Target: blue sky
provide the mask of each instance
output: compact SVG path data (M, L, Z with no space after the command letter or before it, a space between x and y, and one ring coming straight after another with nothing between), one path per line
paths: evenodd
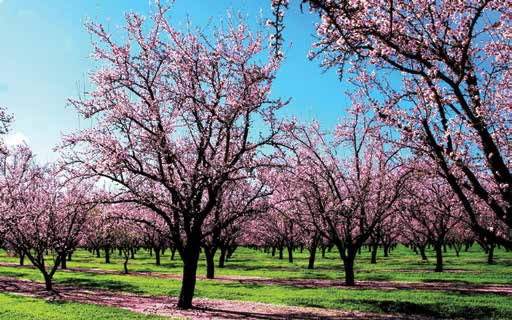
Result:
M78 96L80 86L87 82L87 72L94 68L94 62L89 57L91 50L91 38L83 26L83 21L89 18L112 26L122 25L124 12L132 10L147 14L149 7L147 0L116 1L112 0L0 0L0 104L6 106L16 119L7 141L13 143L24 138L42 162L57 158L51 149L59 143L62 133L74 131L82 123L74 109L66 106L66 98ZM302 14L297 5L288 12L286 35L287 56L273 89L273 95L293 99L286 111L286 115L294 115L303 120L314 117L326 126L334 125L350 101L344 94L348 87L346 83L340 83L333 70L324 74L318 65L318 61L310 62L306 57L313 39L315 17L306 12ZM178 24L185 21L188 14L194 25L205 26L211 17L213 25L229 11L247 13L249 21L257 21L261 9L265 17L270 16L270 0L176 0L171 13L171 22Z

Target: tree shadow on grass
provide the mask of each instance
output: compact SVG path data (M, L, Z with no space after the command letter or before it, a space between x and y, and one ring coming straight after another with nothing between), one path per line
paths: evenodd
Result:
M453 279L433 279L428 278L424 279L421 279L421 282L430 283L450 283L464 285L472 285L473 283L469 281L465 280Z
M57 281L59 284L76 286L94 289L100 289L114 291L120 291L134 293L143 293L143 291L132 285L122 282L113 280L97 279L92 279L76 278L74 279L60 279Z
M21 272L7 271L2 271L0 274L2 276L14 278L22 278L27 276L26 274Z
M484 319L493 318L500 313L498 309L491 307L473 307L448 305L441 303L426 303L424 304L406 301L392 301L362 300L349 300L351 299L343 301L359 304L366 304L370 307L379 309L383 313L387 313L426 316L436 318L452 318L475 319ZM508 314L504 317L512 317L512 314Z
M367 274L369 275L365 275L364 280L373 281L391 281L392 279L393 278L387 275L381 274Z

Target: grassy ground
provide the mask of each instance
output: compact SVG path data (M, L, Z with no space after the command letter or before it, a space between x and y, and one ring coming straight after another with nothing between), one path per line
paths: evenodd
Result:
M230 299L294 305L391 313L396 312L412 313L443 317L455 317L479 319L484 317L508 319L512 318L512 297L493 294L467 293L415 290L394 290L390 291L330 288L318 288L308 289L286 286L198 281L196 295L200 297ZM461 269L479 272L477 273L456 273L406 272L402 270L416 270L433 269L433 252L429 252L430 258L428 262L423 262L406 248L400 246L387 258L380 257L377 265L369 265L369 255L364 249L356 264L356 280L411 281L415 282L430 281L446 281L473 284L512 284L512 254L497 249L495 265L487 265L484 253L475 246L468 252L463 252L458 259L452 251L446 254L446 269ZM341 265L336 252L329 253L325 259L318 258L316 270L310 271L305 269L308 254L297 252L294 264L289 263L266 254L241 247L227 264L225 269L216 269L219 275L274 277L281 278L304 278L339 279L343 277ZM89 287L155 295L178 295L180 284L178 280L81 272L58 272L55 279L57 283L80 285ZM130 260L130 270L172 273L181 273L181 265L179 261L170 261L168 254L162 257L163 266L154 266L154 259L141 250L134 260ZM122 271L121 259L115 253L112 258L112 264L104 264L102 258L98 259L84 249L74 255L68 266L117 270ZM0 267L0 275L25 278L41 281L41 275L35 270L12 267ZM16 262L17 258L11 258L0 252L0 261ZM199 273L204 273L204 265L202 261Z
M92 305L59 301L57 302L50 302L40 299L11 294L0 293L0 319L11 320L23 319L40 320L55 319L68 320L89 320L93 318L98 320L115 319L154 320L165 318L153 316L140 314L116 308L103 307Z

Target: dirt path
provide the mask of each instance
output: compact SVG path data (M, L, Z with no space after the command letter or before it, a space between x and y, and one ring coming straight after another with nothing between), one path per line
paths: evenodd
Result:
M87 290L79 287L59 285L55 285L56 293L45 292L43 284L32 281L0 276L0 292L6 292L13 293L50 300L61 300L121 308L141 313L166 316L183 317L191 319L249 319L253 320L266 319L276 320L287 319L371 319L426 319L417 316L376 314L363 312L287 306L239 301L207 299L195 298L194 303L195 307L190 310L180 310L175 307L177 299L171 297L140 295L101 290Z
M417 290L440 291L483 293L490 293L504 295L512 295L512 285L490 284L492 285L458 283L450 282L410 282L388 281L356 281L356 285L351 287L344 286L344 281L339 280L317 279L285 278L273 278L242 276L218 276L210 281L235 282L243 284L250 284L271 285L292 286L302 288L335 287L342 287L346 289L366 289L389 290ZM136 276L141 276L166 279L181 279L181 275L177 274L172 274L148 272L131 272L127 275ZM98 269L82 268L69 268L65 270L71 272L75 271L102 274L125 275L118 271ZM11 266L20 267L16 263L0 262L0 266ZM205 276L197 276L198 280L207 280ZM30 265L26 265L25 268L34 268Z

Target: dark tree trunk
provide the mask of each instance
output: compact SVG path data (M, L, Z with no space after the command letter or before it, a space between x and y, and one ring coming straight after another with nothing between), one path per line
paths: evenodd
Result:
M443 272L443 257L442 244L440 243L435 245L436 257L436 263L435 272Z
M110 263L110 249L107 245L105 248L104 246L105 259L105 263L108 264Z
M326 247L322 245L321 248L322 254L322 258L325 258L326 251Z
M344 261L345 281L345 285L348 286L354 286L355 284L354 265L355 255L351 255L350 253L345 257Z
M274 245L272 248L272 254L271 252L272 257L275 257L276 252L276 248Z
M215 271L215 265L214 258L216 249L214 248L205 248L204 252L205 252L207 270L206 277L208 279L214 279Z
M308 269L314 269L314 265L315 261L317 248L318 242L318 238L316 237L314 237L311 243L311 247L309 249L310 254L308 264Z
M284 249L281 245L279 248L279 259L282 260L283 258L283 251Z
M489 246L487 263L491 265L492 264L494 264L494 260L493 258L495 246L496 245L492 244Z
M47 273L43 273L45 282L45 287L46 291L53 291L52 277L48 274Z
M289 263L293 263L293 250L292 246L287 246L288 254L288 259Z
M155 251L155 260L156 260L155 262L157 266L160 266L161 264L161 257L160 252L161 254L160 248L156 247L154 251Z
M371 264L376 264L377 262L377 257L378 243L372 243L371 246Z
M72 261L72 256L73 252L68 252L67 259L68 261Z
M96 253L96 257L99 258L101 258L100 251L99 247L95 248Z
M419 246L418 246L422 260L425 261L427 261L428 260L426 255L425 252L425 245L421 245Z
M124 273L127 274L128 274L128 270L127 263L128 265L129 256L127 253L125 256L124 265L123 263L124 269Z
M221 248L221 251L219 259L219 263L218 267L220 268L224 268L225 266L226 249L225 248Z
M151 246L149 249L149 254L151 258L153 255L153 250Z
M389 255L389 245L384 245L383 247L384 253L384 257L388 257Z
M174 248L171 248L171 260L174 260L175 258L176 248L172 247Z
M67 264L65 256L61 259L60 264L61 262L61 269L67 269Z
M446 253L447 253L447 246L445 242L443 245L443 252Z
M130 249L131 259L135 259L135 252L134 248L132 248Z
M24 253L20 253L19 256L19 264L20 266L24 266L25 256L25 254Z
M183 260L183 270L182 285L178 303L178 308L183 309L190 309L192 306L192 301L194 294L196 282L196 277L198 261L200 249L199 245L186 248L187 252L182 256Z

